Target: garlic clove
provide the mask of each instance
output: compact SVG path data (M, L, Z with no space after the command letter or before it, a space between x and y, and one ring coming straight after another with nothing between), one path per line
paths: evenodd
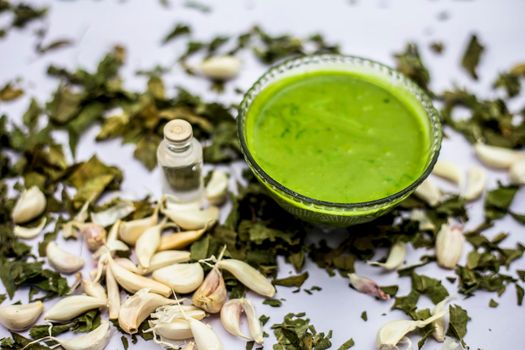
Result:
M454 269L461 257L465 240L463 233L462 227L458 225L443 224L436 237L436 247L435 245L437 261L440 266L447 269Z
M192 305L185 305L178 303L180 304L168 304L158 307L150 316L153 322L170 322L171 320L184 318L185 317L189 317L201 320L206 317L206 312ZM179 303L182 300L178 299Z
M186 230L198 230L206 227L210 227L214 225L217 221L219 217L219 208L215 206L211 206L205 209L182 210L178 211L167 209L162 209L162 213L168 217L169 219L182 228Z
M89 250L93 252L97 250L104 245L106 241L106 237L107 233L103 226L93 223L86 224L80 225L80 234L85 240L88 246Z
M119 220L127 216L135 211L135 207L131 201L122 201L107 209L99 212L90 214L91 221L101 226L106 227L112 225Z
M46 320L57 322L63 322L68 321L85 312L91 310L100 308L106 306L106 301L86 295L76 295L72 296L64 297L55 304L43 315Z
M261 295L268 297L273 297L275 294L275 288L260 272L245 262L235 259L228 259L224 260L217 261L217 267L225 270L229 272L244 285L253 291Z
M131 293L135 293L141 289L146 288L150 289L150 291L161 295L167 297L171 294L172 290L167 286L154 280L134 273L127 270L114 261L111 257L108 262L110 268L115 279L120 286L126 290Z
M84 264L84 259L79 256L72 254L61 248L54 242L49 242L46 248L46 255L50 264L52 265L54 269L62 273L69 274L76 272L83 268Z
M511 183L519 185L525 185L525 159L520 159L512 164L509 171L509 175L510 177Z
M143 234L138 238L135 244L135 252L137 256L138 261L141 268L146 269L150 266L150 262L152 257L157 250L160 244L161 232L165 225L166 221L165 218L160 224L152 226L145 230Z
M367 263L373 266L380 266L387 270L394 270L398 268L404 262L406 255L406 244L403 242L397 241L399 242L394 243L390 251L387 259L384 263L378 262L369 262Z
M109 312L109 319L117 319L119 316L121 306L120 293L120 289L111 269L110 270L109 265L106 268L106 279L107 297L107 301Z
M228 175L224 171L218 170L213 170L210 180L206 186L205 191L208 201L212 204L216 205L220 205L224 203L226 199L228 187Z
M208 58L201 63L199 68L201 73L209 79L222 81L229 80L236 77L239 74L241 66L241 61L237 58L233 56L227 55L225 56L215 56Z
M433 174L444 179L452 182L459 186L462 181L462 173L458 167L452 162L447 160L438 160L433 168L432 173Z
M123 267L127 270L134 273L138 274L142 274L142 270L135 265L135 263L128 258L114 258L114 261L118 264Z
M177 293L186 294L194 291L202 284L204 277L204 271L199 263L187 263L185 264L174 264L154 271L152 275L153 279L167 285Z
M420 184L415 190L414 194L421 199L431 206L435 206L441 202L442 198L442 194L438 187L432 182L430 178L428 178Z
M105 349L111 339L112 328L110 324L107 320L101 320L100 325L95 329L88 333L81 335L68 339L61 339L52 337L51 339L56 340L60 345L60 346L66 350L101 350Z
M93 280L87 279L82 279L81 284L82 287L84 291L87 295L98 299L101 300L107 301L107 297L105 289L100 283L92 281Z
M140 219L130 221L126 222L121 222L119 229L119 236L121 240L130 245L134 245L139 237L149 228L157 224L158 218L159 206L158 204L152 215L148 217Z
M42 313L44 309L44 304L40 301L32 303L0 306L0 324L11 331L19 332L27 329L35 323Z
M436 304L431 313L432 315L439 314L445 312L444 316L436 320L432 323L434 328L432 335L436 341L440 342L444 342L447 329L448 329L448 317L445 317L448 315L446 307L449 302L453 297L447 297L437 304Z
M145 274L150 273L158 269L177 263L182 263L190 261L191 257L191 253L189 251L173 250L164 250L166 251L157 252L151 259L149 268L141 271Z
M45 196L39 188L35 186L33 186L27 190L24 190L16 202L11 214L11 218L15 224L24 223L30 221L43 213L46 207L47 202Z
M410 220L415 221L419 223L419 229L422 230L426 231L427 230L433 231L437 228L435 226L428 216L427 216L425 211L421 209L413 209L410 214Z
M483 162L487 166L497 169L507 169L512 166L512 164L525 157L525 152L518 151L506 148L487 145L478 142L474 147L475 153L479 160Z
M83 205L81 209L77 213L72 220L62 225L62 234L63 238L67 239L72 237L77 238L77 226L81 225L87 220L88 214L88 209L91 201L87 200Z
M175 319L170 322L160 322L156 323L149 321L150 326L154 332L156 334L166 339L173 340L184 340L193 338L189 322L184 319Z
M243 311L242 299L233 299L226 302L222 308L220 314L220 319L223 326L226 331L235 336L243 338L249 341L252 339L243 333L240 328L240 318Z
M256 315L255 308L251 302L247 299L243 299L243 309L246 315L248 323L248 326L251 337L256 343L261 344L264 342L263 333L260 320L258 316Z
M192 299L192 303L196 306L210 313L218 313L221 309L226 301L227 297L227 292L224 280L221 273L218 268L213 268L208 274L200 286L193 295Z
M47 220L44 216L40 221L38 225L33 227L25 227L17 225L14 226L14 228L13 232L16 237L23 239L30 239L34 238L40 234L46 225L47 221Z
M387 300L391 297L383 291L377 284L377 283L370 279L366 277L360 276L354 273L348 274L351 286L359 292L362 293L373 296L381 300Z
M154 310L163 305L172 304L177 304L180 302L173 299L169 299L154 293L149 292L148 289L143 289L138 291L134 295L127 298L121 306L118 317L119 326L128 334L133 334L137 332L140 325Z
M190 325L191 331L198 349L207 350L222 350L223 348L222 344L219 338L210 326L198 320L191 318L187 318Z
M486 172L482 168L478 167L471 167L467 172L467 180L463 190L461 196L468 201L472 201L478 199L482 194L485 188L486 180Z
M201 228L203 229L167 234L163 235L161 238L158 250L181 249L185 248L192 243L200 238L205 232L207 228Z

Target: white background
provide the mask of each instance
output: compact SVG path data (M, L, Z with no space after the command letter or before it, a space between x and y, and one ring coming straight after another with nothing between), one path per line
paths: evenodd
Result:
M174 1L167 10L156 1L31 1L36 4L50 5L50 12L45 22L49 27L48 40L67 37L75 40L75 46L38 57L33 50L35 39L31 32L42 24L33 24L23 32L12 30L6 39L0 40L0 84L16 77L21 77L26 94L19 102L0 105L0 113L8 113L11 119L18 120L31 95L44 103L58 82L45 76L47 64L54 63L74 68L80 65L91 70L106 51L117 43L125 45L128 51L127 63L123 71L127 88L142 89L145 81L133 74L138 69L148 69L159 63L174 68L165 77L167 86L182 85L205 95L206 99L239 102L240 97L230 91L221 97L209 92L207 81L184 76L173 62L183 51L182 43L160 46L161 39L177 21L190 22L197 38L207 39L216 34L238 34L256 23L273 33L293 32L299 36L321 31L328 40L341 43L344 53L363 56L392 65L392 52L402 50L409 39L419 43L425 61L431 68L433 89L440 91L454 83L467 86L488 97L496 96L489 86L496 73L525 58L525 2L518 0L428 1L420 0L356 0L354 5L345 0L317 1L294 0L290 1L269 0L263 1L233 0L210 3L213 12L206 14L185 8L182 1ZM373 349L377 329L387 321L406 317L401 312L389 310L393 302L380 302L351 290L342 277L329 278L325 272L308 263L309 278L303 287L322 286L323 290L310 296L305 293L291 294L291 289L279 288L277 296L286 300L281 308L271 308L260 304L261 299L253 295L248 296L256 301L258 312L270 315L269 325L280 322L286 313L305 311L319 331L334 330L333 343L335 349L351 336L356 342L356 349ZM457 300L472 316L466 340L473 350L522 349L525 342L525 310L517 306L514 287L510 286L502 298L478 291L473 299ZM128 197L161 193L158 170L149 174L132 156L133 146L120 146L119 141L100 144L92 143L99 127L94 127L87 132L79 147L78 160L88 159L95 151L103 161L125 168L124 192ZM471 32L477 32L488 48L480 67L480 82L474 83L459 68L459 59ZM441 158L454 161L464 170L477 162L472 156L472 148L460 137L452 135L451 139L444 141ZM381 285L400 284L399 296L409 292L409 279L398 279L396 274L383 274L377 269L357 265L358 272L376 279ZM248 54L243 56L244 66L241 76L232 85L247 89L264 70ZM489 233L510 232L512 236L504 243L513 246L518 241L523 241L524 229L510 218L504 218ZM223 340L226 349L243 349L245 343L226 334L215 319L212 324ZM471 219L466 228L475 227L482 219L480 202L469 205ZM418 271L442 279L454 274L429 265ZM444 55L437 56L429 51L428 46L432 40L442 40L446 46ZM524 212L525 194L521 191L512 206L517 212ZM491 173L489 187L494 187L496 179L506 179L505 173ZM120 334L116 334L108 349L121 349ZM156 344L131 345L132 349L155 349ZM492 296L501 304L495 309L488 308L488 302ZM335 233L326 237L335 243L343 238L343 234ZM517 99L510 105L513 110L523 107L524 100ZM420 252L410 251L406 261L415 262ZM279 275L286 276L291 268L283 264ZM424 349L438 349L440 344L429 342ZM367 310L369 322L361 321L360 313ZM437 18L444 11L448 14L449 20L441 21ZM453 295L456 288L444 280L444 284ZM71 249L80 251L78 244L67 242ZM525 269L523 259L512 267ZM266 348L271 348L273 337L266 340ZM445 189L453 190L452 186L439 182ZM27 297L25 292L17 295L16 300ZM420 307L428 304L428 300L420 300ZM2 328L0 336L7 335Z

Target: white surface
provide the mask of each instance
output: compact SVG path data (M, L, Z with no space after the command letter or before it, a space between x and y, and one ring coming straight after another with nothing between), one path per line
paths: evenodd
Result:
M432 69L433 88L439 91L455 82L474 88L479 93L494 96L489 86L496 73L525 58L524 22L525 2L518 0L435 1L409 0L400 1L362 0L352 7L349 1L340 0L324 1L234 0L211 3L213 11L208 15L182 7L182 1L173 1L170 9L162 8L157 1L98 1L32 1L41 4L50 4L48 40L67 36L75 39L76 46L37 57L33 51L34 37L28 33L40 25L35 24L23 33L15 31L10 32L7 39L0 40L0 84L15 77L21 77L27 94L20 102L0 105L0 113L7 112L12 119L18 119L31 94L44 103L58 82L46 77L45 69L50 62L72 68L80 65L91 69L114 43L124 44L128 51L128 60L123 72L127 86L133 89L143 89L144 79L133 75L137 69L147 69L157 64L174 65L173 71L166 75L167 86L186 85L210 99L238 102L240 97L230 92L220 97L208 92L206 81L185 77L173 63L183 49L181 42L160 47L160 40L177 20L191 23L196 36L204 39L219 33L232 34L242 32L257 22L273 33L292 32L298 35L321 31L329 41L341 42L344 53L366 56L392 65L392 52L401 50L409 39L420 43L423 57ZM271 308L260 304L261 299L252 295L258 311L271 317L265 331L271 333L269 325L280 322L286 313L305 311L319 331L333 330L334 350L351 336L356 342L356 349L373 349L377 329L386 321L405 317L400 311L389 312L392 302L380 302L351 290L342 277L329 278L325 272L308 263L309 278L304 286L320 285L324 289L311 296L304 293L291 294L291 289L279 288L277 297L287 299L281 308ZM458 301L472 316L466 340L473 350L522 349L525 342L525 311L517 306L514 287L510 286L502 298L479 291L474 298ZM101 159L127 170L122 192L134 196L161 192L158 182L159 170L149 173L132 157L133 146L120 146L119 141L94 145L93 140L98 128L93 128L86 133L79 147L78 160L88 159L95 151ZM458 62L469 33L476 31L488 48L480 68L481 81L475 85L460 69ZM478 162L472 157L470 146L460 137L455 136L444 142L441 158L454 161L464 170ZM383 285L400 284L399 296L409 291L408 278L400 280L395 273L381 274L378 269L357 264L357 272L376 279ZM232 85L247 88L264 70L247 54L241 77ZM512 234L505 244L512 245L522 238L524 227L505 217L490 232L508 231ZM225 349L243 349L245 343L224 333L218 322L213 321L214 328L224 341ZM474 227L482 220L481 201L471 205L469 227ZM433 40L443 40L446 45L445 54L438 57L429 51L428 44ZM454 274L429 265L419 271L443 279ZM514 203L514 209L524 213L525 193L521 190ZM116 334L108 349L121 349L120 334ZM158 349L154 343L138 344L130 349ZM489 187L494 187L496 178L505 179L505 173L492 173ZM495 309L488 309L489 298L494 298L501 304ZM451 17L446 21L438 21L438 14L446 10ZM419 253L409 251L408 262L415 261ZM424 349L438 349L440 344L429 342ZM287 275L291 269L283 264L279 275ZM366 309L369 321L364 323L359 316ZM456 289L444 280L444 284L453 295ZM510 107L520 108L524 101L519 99ZM525 269L523 259L512 267ZM329 240L340 241L342 235L331 235ZM273 338L268 338L265 347L270 349ZM74 249L79 249L76 244L67 242ZM0 329L0 337L8 333ZM25 291L19 298L27 297Z

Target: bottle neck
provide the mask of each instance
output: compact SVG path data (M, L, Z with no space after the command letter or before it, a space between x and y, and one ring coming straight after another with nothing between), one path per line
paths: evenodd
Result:
M191 149L192 147L192 137L188 140L181 142L175 142L170 140L166 138L164 138L166 145L166 146L171 152L178 153L183 153Z

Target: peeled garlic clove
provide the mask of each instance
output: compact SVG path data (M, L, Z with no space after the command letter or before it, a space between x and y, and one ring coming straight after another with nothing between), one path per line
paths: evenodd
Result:
M392 246L387 259L384 263L378 262L367 262L373 266L380 266L387 270L394 270L398 268L404 261L406 254L406 246L404 242L398 241Z
M192 318L188 318L188 323L189 321L191 331L198 349L209 350L222 350L223 348L221 341L211 327L198 320Z
M80 233L84 238L87 244L90 251L95 251L105 244L107 232L101 225L90 223L89 224L81 225Z
M35 323L40 316L44 309L44 304L40 301L30 303L28 304L23 304L0 306L0 324L11 331L19 332L27 329Z
M31 239L37 236L41 233L45 226L47 221L47 220L44 216L40 221L38 225L34 227L24 227L17 225L15 225L13 232L16 237L23 239Z
M420 184L416 189L414 193L418 197L424 201L431 206L435 206L440 203L442 198L442 194L438 187L428 178Z
M465 238L463 234L461 226L455 225L443 224L436 238L436 255L438 264L443 268L454 269L461 257Z
M32 186L29 190L24 190L16 202L11 214L11 218L15 224L27 222L37 217L42 214L46 207L46 197L38 187Z
M70 253L66 251L61 248L54 242L49 242L46 248L46 253L49 263L58 271L62 273L69 274L76 272L83 268L84 264L84 259L79 256Z
M511 183L519 185L525 185L525 159L520 159L511 165L509 172Z
M447 316L446 309L448 302L453 298L449 297L444 299L440 302L436 304L431 313L432 315L439 314L445 312L444 316L434 321L432 324L434 328L432 335L436 341L441 342L445 341L445 335L448 328L448 321Z
M182 249L186 247L192 243L197 240L203 235L207 228L203 228L199 230L188 231L169 234L164 234L161 238L158 250L178 249Z
M126 222L121 222L119 229L119 236L121 240L130 245L134 245L139 237L149 228L157 224L159 207L157 206L154 212L151 216L141 219L134 220Z
M247 336L241 331L240 326L240 318L243 311L242 300L240 299L232 299L225 303L221 310L220 316L221 322L225 330L231 334L235 336L243 338L247 340L253 340Z
M204 277L204 271L199 263L190 263L188 264L174 264L154 271L152 275L153 279L167 285L177 293L186 294L194 291L202 284Z
M108 263L113 275L115 279L119 285L130 293L134 293L144 288L148 288L152 292L157 293L163 296L167 297L172 293L171 289L167 286L154 280L134 273L127 270L121 266L112 259L109 259Z
M51 337L51 338L59 343L61 347L67 350L101 350L105 349L109 342L111 338L111 326L109 322L105 320L101 320L100 324L97 328L90 332L70 339L62 339Z
M460 170L453 162L446 160L438 160L435 165L432 171L432 174L452 182L458 185L462 182L462 174Z
M191 257L191 253L189 251L171 250L165 250L167 251L162 251L155 254L153 256L151 259L149 268L142 271L145 275L146 274L161 268L167 266L177 263L182 263L190 261Z
M192 303L196 306L210 313L218 313L221 309L226 301L227 297L227 292L222 274L217 268L213 268L208 274L200 286L193 295L192 299Z
M193 338L189 322L184 319L176 319L169 322L162 322L154 323L151 321L149 321L150 327L153 329L154 333L166 339L173 340L182 340L189 339Z
M228 178L227 174L223 171L219 170L214 170L205 190L206 196L208 200L211 204L217 205L221 205L226 200L228 185Z
M463 190L462 197L468 201L472 201L478 199L482 194L485 188L486 178L486 174L484 170L479 167L471 167L467 172L467 178L466 185Z
M412 209L410 216L410 220L415 221L419 223L419 229L422 230L428 230L432 231L435 230L435 226L428 216L427 216L425 211L421 209L414 209L413 211Z
M44 314L44 318L49 321L62 322L68 321L87 311L107 306L106 305L106 301L86 295L75 295L66 297L60 300L55 304Z
M160 224L150 227L144 231L144 232L137 240L135 246L135 252L140 265L142 268L147 269L150 265L150 261L152 257L157 250L159 246L160 242L161 232L166 222L164 219Z
M214 225L217 221L219 217L219 209L215 206L211 206L205 209L177 211L166 209L162 211L169 219L182 228L186 230L198 230L206 227L210 227Z
M201 63L200 68L201 73L210 79L214 80L218 80L222 81L231 79L235 77L240 73L241 63L239 59L233 56L214 56L209 58L208 58Z
M90 214L91 221L101 226L105 227L109 226L113 224L118 220L123 218L135 211L135 207L132 202L128 201L124 201L118 203L111 207L103 211L98 212Z
M122 222L121 220L117 220L111 227L107 236L106 243L106 245L110 244L113 242L118 241L118 236Z
M477 143L474 148L476 156L486 165L493 168L498 169L507 169L512 166L512 164L525 157L525 152L518 151L506 148L486 145L482 143Z
M430 317L425 320L420 320L416 321L412 320L398 320L389 322L380 328L377 337L377 348L380 350L392 349L397 349L397 345L405 336L407 334L413 331L417 328L421 328L444 316L447 311L443 311Z
M120 289L111 269L106 265L106 279L107 297L107 301L109 312L109 319L117 319L119 316L121 304L120 303Z
M107 301L107 297L106 292L104 288L100 283L92 281L93 280L87 279L82 279L81 284L84 291L87 295L98 299L101 300Z
M142 270L137 267L133 261L132 261L128 258L115 258L114 261L127 270L134 273L138 274L142 274Z
M119 315L118 317L119 325L126 333L133 334L137 332L140 325L145 319L149 317L152 312L160 306L170 304L178 304L178 301L166 298L155 293L148 292L148 289L142 289L129 298L121 305Z
M217 264L218 268L223 269L229 272L244 285L253 291L261 295L268 297L273 297L275 294L275 288L260 272L245 262L235 259L228 259L224 260L220 260Z
M264 342L262 329L260 321L255 312L255 308L251 302L247 299L243 299L243 309L246 315L248 323L248 326L251 337L256 343L261 344Z
M359 276L353 273L348 274L351 286L359 292L370 295L382 300L387 300L391 297L383 291L374 281L366 277Z

